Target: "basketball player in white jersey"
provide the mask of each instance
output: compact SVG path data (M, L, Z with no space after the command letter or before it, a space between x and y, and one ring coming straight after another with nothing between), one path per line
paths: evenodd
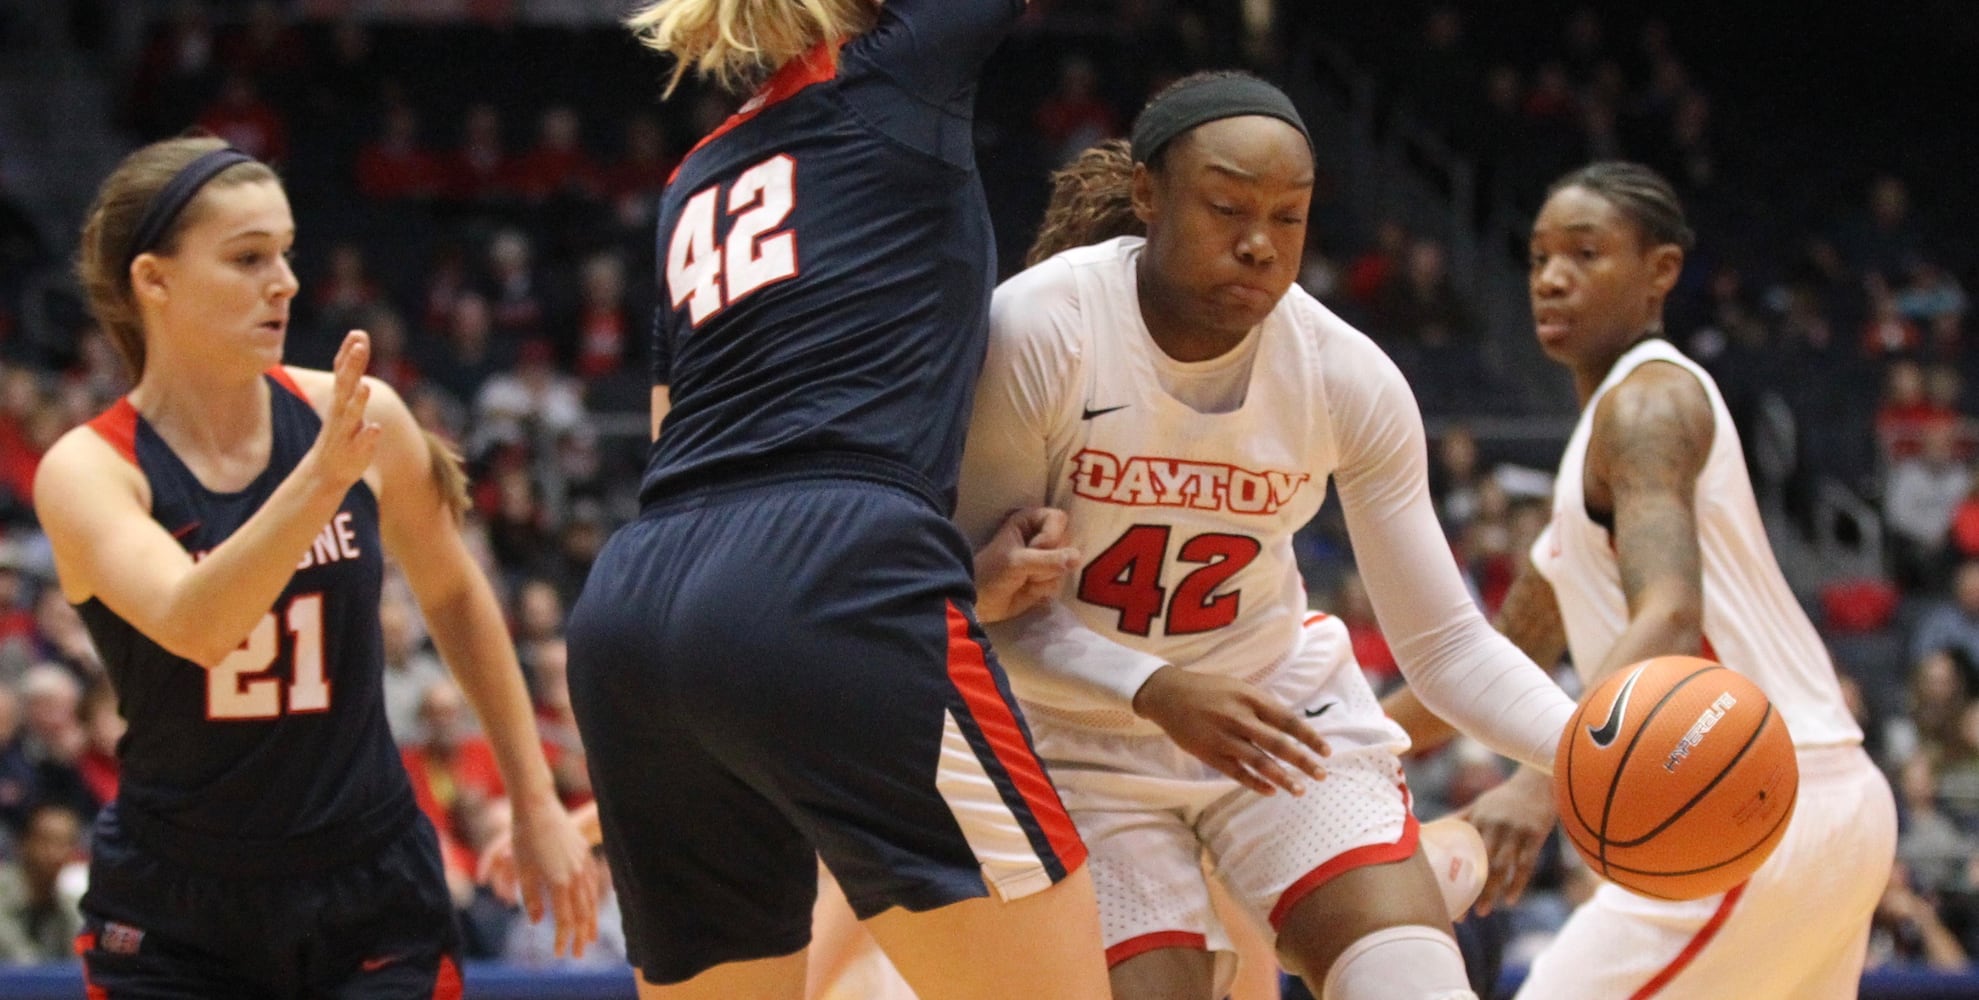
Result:
M1010 511L1047 504L1070 514L1070 542L1084 560L1049 603L989 628L1055 782L1090 851L1115 997L1206 999L1216 994L1226 935L1212 915L1200 860L1204 855L1250 918L1271 928L1280 959L1327 1000L1447 1000L1472 997L1436 878L1422 858L1397 755L1407 745L1357 670L1341 623L1309 611L1290 540L1320 506L1329 478L1338 490L1367 585L1404 670L1436 705L1498 751L1544 767L1571 712L1570 700L1480 616L1465 590L1429 500L1421 418L1401 374L1374 344L1296 287L1314 170L1309 137L1288 99L1261 79L1212 73L1178 82L1146 107L1134 126L1131 172L1118 175L1117 204L1129 206L1147 233L1064 252L1002 285L993 300L991 343L965 453L958 521L979 545Z
M1765 534L1734 426L1714 380L1661 337L1661 309L1694 238L1668 182L1642 166L1606 161L1572 172L1555 183L1532 231L1529 286L1539 341L1549 356L1570 370L1583 408L1560 465L1551 523L1533 545L1531 568L1510 587L1500 617L1509 636L1539 663L1554 663L1567 650L1588 689L1618 669L1656 655L1687 654L1715 659L1757 683L1781 712L1798 751L1800 794L1784 840L1751 880L1725 894L1691 902L1657 901L1604 884L1533 965L1520 1000L1829 1000L1856 996L1872 912L1887 881L1897 832L1890 787L1860 747L1861 733L1844 704L1829 655L1782 576ZM1481 906L1516 899L1556 818L1548 776L1523 768L1504 785L1480 798L1468 814L1490 844L1493 870ZM1406 690L1389 698L1390 711L1423 746L1450 735Z

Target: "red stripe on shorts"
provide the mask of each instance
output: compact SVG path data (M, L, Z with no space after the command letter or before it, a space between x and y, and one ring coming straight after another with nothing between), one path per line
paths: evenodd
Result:
M97 935L93 932L78 934L74 942L74 952L83 959L83 974L85 990L87 1000L108 1000L107 990L95 984L91 978L87 960L87 952L94 950L97 946Z
M1418 842L1418 823L1412 812L1406 812L1403 830L1398 840L1390 844L1372 844L1354 848L1333 857L1297 880L1283 892L1269 915L1269 922L1274 931L1279 930L1283 921L1297 903L1335 877L1357 868L1406 860L1416 853ZM1407 806L1407 793L1404 789L1405 810Z
M1141 935L1120 942L1104 950L1107 967L1112 968L1132 958L1151 951L1166 948L1181 948L1202 951L1208 950L1204 934L1184 931L1159 931Z
M1713 914L1678 955L1643 987L1631 995L1630 1000L1647 1000L1659 992L1687 967L1710 942L1728 918L1731 911L1743 892L1746 884L1742 883L1727 892Z
M1067 873L1074 870L1086 859L1085 847L1057 794L1033 752L1023 730L988 669L983 650L971 635L969 618L949 602L946 612L948 627L948 673L980 731L1043 832L1050 847Z
M461 1000L463 993L462 979L457 965L451 955L442 955L437 973L432 996L434 1000Z
M1321 612L1312 612L1303 622L1303 626L1310 626L1328 618L1328 614Z

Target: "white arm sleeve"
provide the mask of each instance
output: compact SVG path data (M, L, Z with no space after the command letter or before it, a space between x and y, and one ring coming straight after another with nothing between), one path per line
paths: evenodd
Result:
M1069 432L1084 383L1083 341L1079 335L1078 297L1069 264L1050 260L1004 283L992 297L990 345L976 392L960 480L956 522L973 549L983 545L1012 511L1048 502L1054 434ZM1164 661L1114 642L1085 626L1069 608L1054 600L1017 618L984 626L1007 671L1020 688L1049 697L1050 690L1069 687L1130 709L1134 693Z
M1551 772L1556 743L1576 706L1552 680L1488 623L1468 594L1433 508L1428 489L1425 436L1416 402L1398 368L1370 342L1359 336L1341 339L1343 352L1353 351L1352 363L1333 366L1327 382L1339 461L1336 480L1357 564L1378 619L1407 681L1430 709L1497 752Z

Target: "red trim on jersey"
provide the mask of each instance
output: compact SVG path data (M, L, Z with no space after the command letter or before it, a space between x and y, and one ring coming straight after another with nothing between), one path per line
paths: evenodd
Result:
M1646 984L1630 996L1630 1000L1647 1000L1657 994L1690 964L1719 931L1742 894L1747 883L1742 883L1727 892L1713 915L1699 930L1681 952Z
M1207 951L1206 937L1199 933L1183 931L1157 931L1127 939L1105 949L1105 959L1109 970L1130 959L1154 950L1166 948L1180 948L1201 951Z
M127 398L119 398L113 405L88 422L88 426L123 456L134 465L138 464L135 446L135 436L138 418L137 411Z
M843 40L820 41L803 56L790 60L766 81L756 94L733 115L702 139L682 158L668 178L669 185L695 152L771 107L813 85L834 79L838 72L838 52Z
M297 397L305 402L310 402L309 398L303 390L293 379L284 366L277 365L267 370L266 374L274 379Z
M463 987L459 969L451 955L442 955L436 977L434 988L432 994L433 1000L460 1000L463 996Z
M83 959L82 964L85 992L87 1000L108 1000L108 993L106 989L95 984L91 978L86 953L97 948L97 935L93 932L78 933L74 941L74 952Z
M948 674L963 698L965 706L1044 834L1049 845L1067 873L1077 868L1087 856L1085 846L1030 746L1024 732L989 671L981 646L971 637L969 619L951 602L945 607L948 626Z
M1305 619L1302 624L1304 626L1310 626L1325 620L1330 617L1327 613L1321 612L1314 612Z
M1281 924L1296 904L1334 878L1357 868L1402 861L1414 855L1418 845L1419 825L1411 811L1405 814L1404 828L1398 840L1391 844L1372 844L1354 848L1333 857L1297 880L1283 892L1269 915L1269 922L1274 931L1281 929ZM1404 788L1405 809L1408 795Z
M1700 650L1702 658L1718 663L1722 664L1708 636L1700 633Z

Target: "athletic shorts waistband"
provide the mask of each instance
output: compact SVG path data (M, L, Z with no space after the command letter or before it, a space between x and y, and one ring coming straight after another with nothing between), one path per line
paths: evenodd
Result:
M225 878L273 878L310 875L346 866L373 856L406 832L419 816L416 802L409 794L386 800L366 813L338 825L303 836L265 840L220 836L182 828L140 807L121 801L108 806L98 825L108 822L128 835L127 840L142 851L200 873Z
M789 482L825 480L853 480L891 487L924 503L937 513L948 516L948 505L941 500L941 492L920 472L902 463L876 455L846 451L805 451L772 455L697 469L660 480L642 493L642 514L663 510L725 492Z

